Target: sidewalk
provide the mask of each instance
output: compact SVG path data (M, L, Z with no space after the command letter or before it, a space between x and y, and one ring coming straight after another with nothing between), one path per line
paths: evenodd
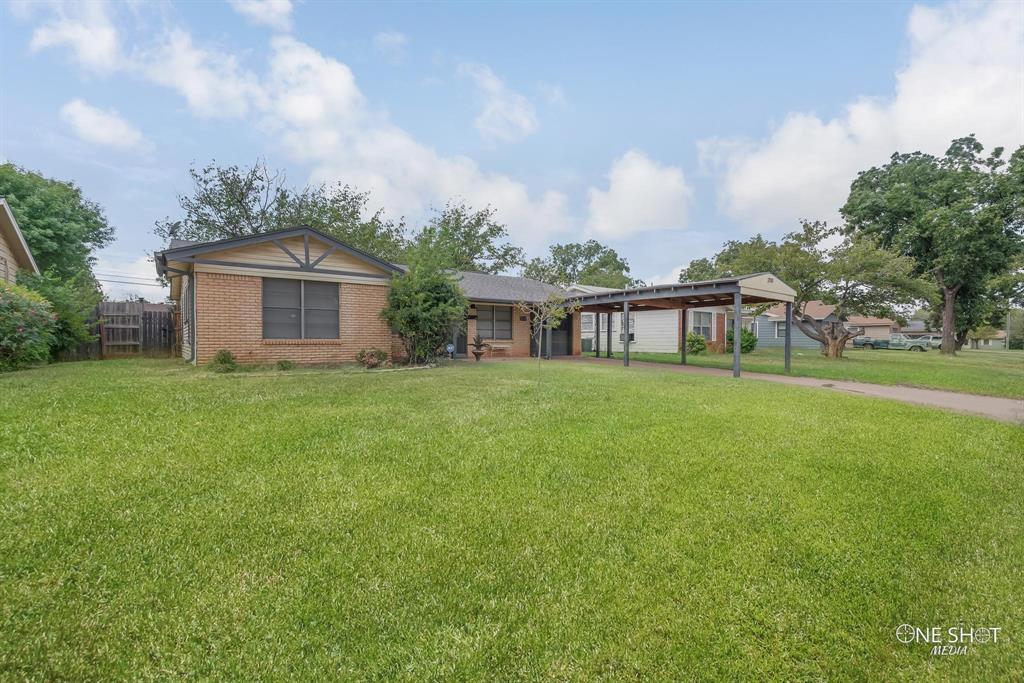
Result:
M922 389L900 386L750 372L743 371L742 378L793 385L828 389L845 393L901 401L907 403L929 406L964 413L979 415L1006 422L1024 425L1024 400L985 396L930 389ZM732 378L731 370L638 361L631 361L629 369L647 369ZM573 362L586 362L622 366L622 360L581 356L558 359Z

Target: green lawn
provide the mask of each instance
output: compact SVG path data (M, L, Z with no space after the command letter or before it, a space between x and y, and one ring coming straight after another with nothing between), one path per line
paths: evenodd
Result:
M794 348L792 360L792 375L939 389L968 393L1024 399L1024 351L963 351L953 358L942 356L935 350L922 353L882 350L845 350L843 359L831 360L814 351ZM742 370L776 374L784 374L784 358L782 349L766 348L742 356ZM706 367L732 368L732 354L703 353L688 356L688 364ZM631 352L631 360L679 364L679 354Z
M812 389L588 364L483 363L409 372L297 371L217 375L168 361L112 361L56 365L0 378L0 680L234 679L873 680L1019 680L1024 673L1024 457L1024 430L995 421ZM902 645L893 634L899 624L1003 628L1002 638L957 657L931 657L927 645Z

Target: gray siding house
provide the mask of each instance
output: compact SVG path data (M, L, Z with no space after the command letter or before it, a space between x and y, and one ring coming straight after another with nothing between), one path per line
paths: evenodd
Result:
M761 315L756 317L751 325L751 329L756 335L758 339L758 348L784 347L786 322L784 306L778 305L769 309ZM834 313L834 306L824 304L818 300L807 304L805 312L820 321L837 319ZM792 347L813 350L820 350L821 344L817 341L812 339L804 334L799 327L794 326L792 332Z

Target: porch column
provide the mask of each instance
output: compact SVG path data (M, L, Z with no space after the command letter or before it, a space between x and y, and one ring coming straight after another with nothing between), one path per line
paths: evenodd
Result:
M734 295L733 348L733 377L740 377L741 338L742 326L742 304L741 306L742 294L737 291Z
M606 315L607 330L606 331L606 358L612 358L612 319L613 313L609 311Z
M792 340L791 329L792 309L793 305L791 301L785 304L785 316L786 322L784 348L784 358L785 372L789 373L791 369L791 342Z
M623 362L624 366L629 367L630 330L629 321L629 305L628 301L623 303L623 322L622 326L623 332Z
M552 329L549 325L545 330L546 334L546 348L545 359L550 360L552 351Z
M600 331L601 313L599 312L594 313L595 319L594 323L595 325L595 335L594 339L595 343L595 357L600 359Z
M680 311L681 317L680 348L680 362L682 366L687 364L686 356L687 352L686 344L687 328L688 309L683 307Z
M459 331L459 324L457 323L453 325L452 334L452 338L451 342L453 347L452 353L450 355L451 359L455 358L457 351L457 342Z

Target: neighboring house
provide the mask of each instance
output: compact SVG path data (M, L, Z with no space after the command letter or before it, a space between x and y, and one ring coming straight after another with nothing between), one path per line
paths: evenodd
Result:
M16 282L17 271L22 270L38 275L39 270L10 207L4 198L0 196L0 281L7 282L12 284Z
M786 324L784 305L776 305L756 317L751 328L758 338L758 348L784 347ZM819 301L811 301L806 304L804 312L817 321L832 321L837 319L834 313L835 306L824 304ZM821 347L820 343L804 334L799 327L793 325L792 334L792 347L817 350Z
M401 266L379 259L305 226L277 232L201 243L173 239L167 250L155 253L157 272L170 280L171 298L180 309L182 357L197 363L207 363L219 349L227 349L241 362L260 363L288 360L301 363L332 363L353 361L360 348L379 348L401 354L401 344L380 315L386 304L391 278L404 271ZM466 338L479 333L490 345L492 355L526 356L531 353L530 319L513 305L517 302L543 300L560 289L527 278L460 272L457 277L470 306L465 332L456 344L462 351ZM574 314L552 336L552 355L579 354L579 314Z
M987 349L1006 348L1006 340L1007 336L1005 330L998 330L985 334L978 331L968 332L968 344L971 349Z
M682 311L668 309L653 311L630 312L630 352L651 352L674 353L679 351L682 325ZM710 350L724 352L727 314L727 307L719 306L688 310L687 332L693 332L705 337ZM581 314L582 336L591 340L590 349L596 344L595 335L600 334L600 346L603 354L607 349L607 329L609 314L600 314L600 330L595 320L598 314L585 312ZM621 352L624 346L622 313L611 313L612 337L612 352ZM610 288L582 285L572 285L566 290L571 294L591 294L620 291Z
M846 327L861 332L862 335L878 339L888 339L891 334L899 331L899 325L894 321L890 319L864 316L849 316L846 322Z

